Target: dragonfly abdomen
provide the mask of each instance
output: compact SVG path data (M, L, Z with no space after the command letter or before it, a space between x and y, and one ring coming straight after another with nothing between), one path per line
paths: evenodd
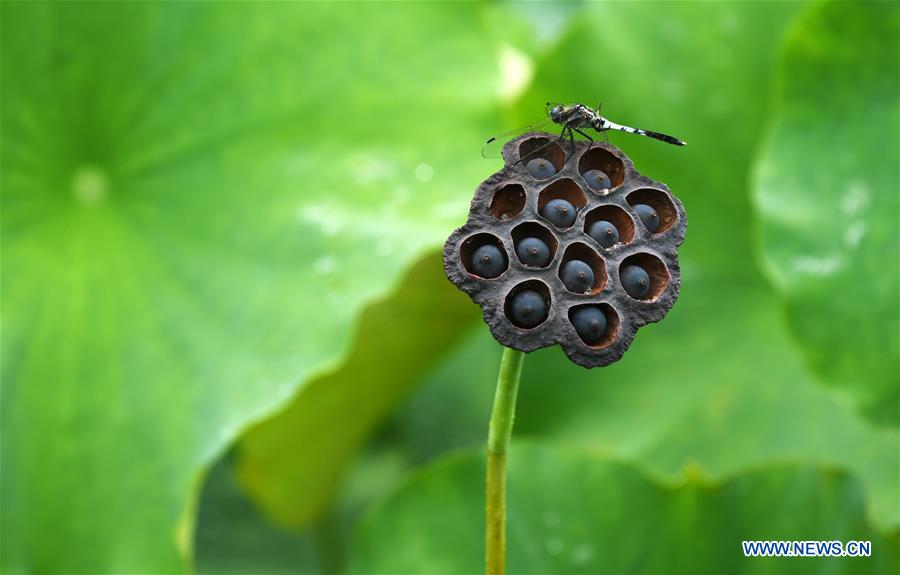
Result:
M668 135L656 132L618 124L609 121L604 118L603 123L606 127L603 129L622 131L627 133L631 133L655 139L671 144L681 146L687 145L684 141Z
M681 146L685 146L686 142L671 136L664 134L656 132L648 131L642 131L644 135L668 143L675 145Z

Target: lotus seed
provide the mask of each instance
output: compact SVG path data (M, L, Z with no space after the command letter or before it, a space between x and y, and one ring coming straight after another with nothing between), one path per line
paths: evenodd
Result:
M526 329L532 328L542 323L547 318L547 305L543 297L537 292L533 290L523 290L513 296L510 306L510 313L512 322L518 327Z
M641 267L634 265L627 265L621 270L620 275L622 284L626 292L632 297L636 299L640 299L646 296L650 287L650 279L648 273Z
M537 179L546 179L552 177L556 172L555 166L548 160L544 158L535 158L527 162L526 168L533 177Z
M588 264L580 260L570 260L563 265L560 276L564 284L569 291L576 293L587 293L592 287L594 283L594 273Z
M619 236L618 229L610 221L601 220L592 224L587 233L604 248L609 248L619 242Z
M573 225L576 217L576 211L574 205L567 200L559 198L551 200L545 205L541 211L541 215L558 227L563 228L567 228Z
M550 250L547 244L541 239L534 237L526 237L520 241L516 247L516 252L521 262L526 266L543 267L547 266L550 262L551 258Z
M597 343L602 339L607 327L607 319L604 313L599 307L591 306L575 308L570 317L571 321L581 339L589 345L593 345Z
M506 266L505 260L503 254L499 248L492 244L485 244L476 249L472 257L471 264L472 271L477 275L481 277L490 279L498 276L505 270Z
M590 170L584 174L584 178L589 187L595 191L606 190L608 191L612 186L610 178L608 177L606 173L600 170L594 169L595 170Z
M655 233L659 227L659 217L654 208L646 204L635 204L633 208L641 220L644 225L651 233Z

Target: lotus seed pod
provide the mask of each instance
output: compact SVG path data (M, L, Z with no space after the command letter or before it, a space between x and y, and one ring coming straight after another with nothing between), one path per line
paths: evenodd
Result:
M550 248L545 242L538 238L534 237L526 237L516 245L516 253L522 263L527 266L544 267L550 263L551 257Z
M553 176L556 172L554 165L547 159L539 157L540 158L535 158L527 162L527 169L532 176L537 179L544 180Z
M591 288L594 282L594 273L588 264L579 260L572 260L563 264L560 274L560 277L568 290L574 293L587 293Z
M602 220L594 223L589 229L588 234L590 236L602 246L606 248L610 248L619 242L619 232L615 225L607 221Z
M547 318L547 306L545 301L541 295L537 292L532 290L525 290L516 294L511 301L509 314L512 321L519 327L529 329L541 324Z
M652 206L644 204L635 204L633 207L635 211L646 228L652 233L657 231L659 227L659 218L657 213Z
M610 178L601 170L594 169L584 173L584 178L589 188L595 191L608 190L611 186Z
M564 199L553 199L546 204L541 212L544 217L555 225L560 228L566 228L572 226L576 218L576 209L572 203Z
M505 269L505 264L503 254L495 245L487 244L477 248L472 257L471 266L474 272L478 275L485 278L494 278L500 275Z
M632 297L636 299L644 298L647 294L650 288L650 278L648 273L642 268L636 265L629 265L622 268L620 275L621 282L626 292Z
M642 326L661 320L676 301L681 284L677 249L684 239L687 221L683 206L665 185L639 173L624 152L608 144L578 141L572 146L547 133L533 132L507 142L502 153L506 164L477 187L466 224L452 233L444 246L444 269L449 279L482 307L484 320L499 343L524 352L559 344L570 359L583 367L604 366L623 356ZM499 262L492 278L475 271L475 253L484 246L491 246L491 263ZM531 157L539 149L542 158Z
M570 316L573 325L576 331L583 341L589 345L594 345L601 341L607 329L607 320L603 310L596 306L581 306L583 307L574 308Z

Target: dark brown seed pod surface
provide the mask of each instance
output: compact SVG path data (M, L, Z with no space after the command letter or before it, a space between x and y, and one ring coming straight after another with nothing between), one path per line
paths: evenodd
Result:
M552 143L558 136L535 131L508 142L503 149L504 167L484 181L475 191L467 222L451 234L442 250L446 276L482 308L484 318L494 337L503 345L525 352L559 344L572 361L584 367L606 366L622 357L641 326L663 319L679 295L680 275L677 248L684 240L687 221L682 204L665 185L638 173L630 159L617 147L599 142ZM517 294L526 291L537 293L546 305L546 320L528 329L517 326L510 306ZM581 339L572 322L572 314L582 306L597 306L607 319L603 335L590 344ZM540 238L550 250L550 265L540 267L524 265L516 255L516 243L527 237ZM595 278L582 294L569 291L561 278L564 264L575 259L588 264ZM489 244L499 249L502 257L494 259L503 271L493 277L480 277L474 272L471 259L480 246ZM555 199L567 200L576 210L574 225L560 228L540 214L545 205ZM623 286L619 271L634 264L645 270L650 282L640 300L630 295ZM607 249L587 234L591 225L601 220L612 223L618 231L620 241ZM548 178L536 179L529 171L523 156L529 161L539 157L551 162L557 173ZM658 228L651 233L632 206L641 204L651 206L658 216ZM583 175L599 169L609 177L610 189L592 189Z

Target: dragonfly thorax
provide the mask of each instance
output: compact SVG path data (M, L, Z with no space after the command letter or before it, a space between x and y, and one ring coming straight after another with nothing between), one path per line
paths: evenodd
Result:
M599 115L588 107L581 104L573 104L569 105L556 105L551 108L549 112L550 118L556 123L562 125L576 125L587 126L592 125L594 118Z

